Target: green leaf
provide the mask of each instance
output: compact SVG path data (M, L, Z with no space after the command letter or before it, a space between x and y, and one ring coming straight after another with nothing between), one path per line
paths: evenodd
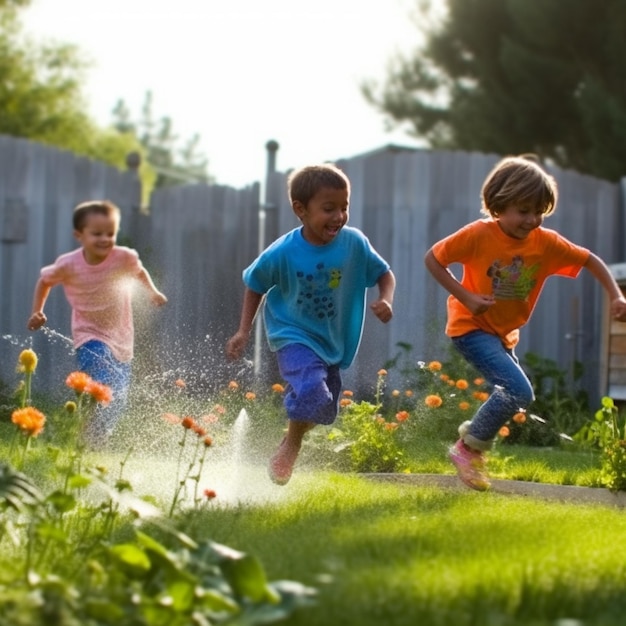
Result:
M71 476L68 480L68 487L71 489L81 489L86 487L90 485L92 481L89 477L82 475L76 474Z
M135 545L127 543L128 544L119 544L114 546L109 549L110 554L126 574L134 578L141 578L147 574L151 566L151 562L145 552Z
M70 494L66 494L58 490L48 495L47 500L59 513L65 513L75 508L76 504L76 499Z

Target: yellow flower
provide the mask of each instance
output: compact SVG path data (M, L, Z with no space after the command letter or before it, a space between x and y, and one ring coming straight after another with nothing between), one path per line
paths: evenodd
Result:
M426 406L433 408L438 408L443 404L443 400L440 396L435 394L430 395L426 396L425 401Z
M71 414L75 412L77 410L77 406L75 402L71 401L69 401L65 403L64 407L67 412Z
M33 373L37 366L38 358L35 352L31 349L24 349L20 354L18 358L18 364L19 362L18 371L20 372L29 373Z
M14 410L12 414L11 421L15 424L27 435L37 437L43 430L46 419L43 413L32 407L25 407L25 408Z
M442 365L440 362L436 361L432 361L428 363L427 368L431 371L438 371L442 369Z

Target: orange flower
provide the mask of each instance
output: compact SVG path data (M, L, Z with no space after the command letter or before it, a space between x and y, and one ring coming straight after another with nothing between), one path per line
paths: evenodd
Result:
M405 391L405 396L408 397L412 397L413 395L413 391L409 389Z
M378 414L375 417L375 421L380 424L385 424L386 422L386 421L382 415Z
M195 423L194 419L189 416L185 416L181 421L182 426L186 429L191 429L194 427Z
M470 408L470 404L469 403L465 401L461 401L458 406L462 410L467 410Z
M441 374L439 378L440 378L441 381L446 382L450 379L449 375L445 374Z
M91 396L95 402L102 404L105 406L111 402L112 398L112 391L110 387L102 383L90 380L85 388L85 392Z
M467 381L463 379L460 379L456 381L456 387L461 390L464 390L468 388L469 386L468 382Z
M502 437L506 437L509 436L510 432L509 428L506 426L502 426L499 431L499 435Z
M46 419L43 413L32 407L26 407L21 409L17 409L13 411L11 419L14 424L22 431L29 436L36 437L43 431Z
M203 422L211 424L219 421L219 417L213 413L209 413L211 414L204 415L200 418Z
M379 377L383 377L387 375L388 373L386 369L380 369L377 373Z
M239 384L235 381L230 381L228 384L228 389L231 390L236 390L239 388Z
M223 405L219 404L215 404L212 410L214 412L218 414L219 415L223 415L226 413L226 409Z
M438 371L442 369L442 364L438 361L432 361L428 363L427 368L431 371Z
M165 413L161 416L163 420L175 425L181 423L181 418L174 414L170 413Z
M344 390L341 394L347 397L353 397L353 391L349 390Z
M392 396L395 397L399 397L400 393L400 391L396 389L394 389L391 393Z
M186 385L185 381L179 378L180 379L178 379L174 381L174 385L182 389L186 387Z
M403 410L396 413L396 417L395 415L397 421L400 422L406 421L409 417L409 413L408 412Z
M210 489L206 489L203 491L203 495L208 499L214 499L216 496L217 495L215 491Z
M71 373L70 373L66 379L65 384L72 389L79 395L83 393L91 380L91 379L87 373L80 371L76 371Z
M211 437L209 436L205 436L203 440L205 447L210 447L213 443L213 441Z
M388 423L386 423L384 427L386 431L392 431L398 428L398 423L392 422Z
M196 422L195 421L191 429L197 436L201 438L206 436L207 432L205 428L200 425Z
M272 385L272 391L276 393L284 393L285 390L283 385L279 383L276 383Z
M481 386L485 381L483 378L479 377L475 379L473 381L476 386Z
M526 420L526 415L525 413L520 411L515 414L512 419L516 423L521 424L525 422Z
M353 402L351 399L347 398L342 398L339 402L340 407L345 407L350 406Z
M456 381L452 380L453 379L449 379L446 381L449 386L456 386Z
M256 394L253 392L249 391L245 393L245 399L249 401L255 400L256 398Z
M430 395L426 396L425 401L426 406L433 408L438 408L443 404L443 400L440 396L435 394Z
M485 392L481 392L477 391L472 394L474 398L482 402L486 401L489 397L489 393Z

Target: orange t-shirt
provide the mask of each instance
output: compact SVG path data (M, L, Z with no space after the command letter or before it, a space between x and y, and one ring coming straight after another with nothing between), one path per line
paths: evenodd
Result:
M503 232L495 220L488 218L473 222L438 242L431 248L435 257L444 268L456 262L463 266L461 284L471 292L479 294L493 294L497 302L483 314L475 316L452 295L447 300L448 318L445 333L451 337L459 336L478 329L499 336L507 348L513 348L519 341L519 330L529 319L545 281L550 275L556 275L575 278L589 257L589 250L572 243L555 231L540 227L532 230L526 239L521 240L510 237Z

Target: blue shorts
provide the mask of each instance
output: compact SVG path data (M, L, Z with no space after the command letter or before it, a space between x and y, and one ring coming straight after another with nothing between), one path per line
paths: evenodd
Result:
M279 349L276 353L280 374L287 384L285 389L284 404L289 419L327 425L333 423L337 416L339 398L342 384L339 366L335 365L330 366L322 360L309 348L301 344L291 344Z
M115 358L109 346L99 340L90 340L80 346L75 350L79 369L87 374L94 380L110 387L112 391L112 402L106 407L98 407L93 422L88 428L100 434L110 434L118 421L126 406L131 376L131 362L121 362Z

